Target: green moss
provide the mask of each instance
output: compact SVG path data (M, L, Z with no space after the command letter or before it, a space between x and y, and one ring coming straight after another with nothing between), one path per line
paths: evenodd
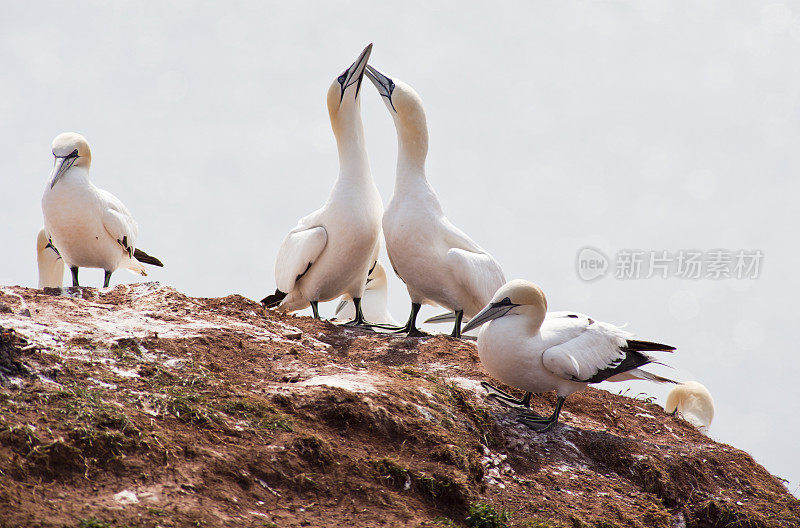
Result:
M231 416L248 420L255 428L270 430L279 430L290 432L294 430L291 420L269 405L260 401L241 398L225 401L220 407L221 411Z
M107 522L101 521L95 518L87 518L79 521L78 528L132 528L127 526L119 526L111 524Z
M465 520L466 524L471 528L506 528L510 519L510 514L506 511L502 509L498 512L491 505L483 503L474 503L470 505L469 514Z

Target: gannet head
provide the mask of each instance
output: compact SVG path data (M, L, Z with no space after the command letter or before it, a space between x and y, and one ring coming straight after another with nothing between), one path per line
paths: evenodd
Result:
M365 69L373 46L371 42L361 53L354 63L333 81L328 91L327 98L327 103L331 121L334 125L345 116L355 115L360 107L360 91Z
M67 132L58 135L53 141L52 146L52 152L55 158L54 166L50 176L50 188L52 188L63 175L73 166L84 167L88 170L91 163L91 151L87 141L82 135L72 132Z
M398 79L393 79L382 73L372 66L368 64L366 74L376 87L395 122L398 133L398 137L403 146L403 150L418 161L423 161L427 154L428 142L428 134L426 117L421 98L411 86Z
M461 331L466 332L492 320L507 316L522 316L527 319L530 327L538 331L546 316L547 306L546 298L540 287L533 283L522 279L516 279L505 284L497 291L488 305L471 319Z

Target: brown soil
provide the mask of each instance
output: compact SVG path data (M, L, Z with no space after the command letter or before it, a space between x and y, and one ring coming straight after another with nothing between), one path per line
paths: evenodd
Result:
M652 403L590 388L567 399L559 426L539 435L516 423L514 411L486 399L479 382L485 380L473 343L442 336L408 339L343 328L328 322L264 312L257 303L236 295L217 299L190 298L168 287L150 284L101 291L88 288L59 293L7 286L0 293L0 527L18 527L407 526L463 526L471 503L481 502L511 512L510 526L567 527L800 527L800 504L779 481L743 451L715 442ZM534 409L549 414L555 397L536 396Z

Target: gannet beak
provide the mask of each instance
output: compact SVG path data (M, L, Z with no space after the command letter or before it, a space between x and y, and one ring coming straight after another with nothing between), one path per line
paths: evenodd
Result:
M344 72L337 79L340 85L341 92L340 97L340 103L343 101L345 93L349 87L355 84L356 88L354 98L357 99L358 97L365 70L373 45L371 42L361 53L354 63Z
M519 305L512 303L508 297L498 302L489 304L474 317L462 328L462 332L466 332L480 326L489 321L505 316L510 310Z
M78 157L78 150L76 149L67 156L56 156L54 166L51 172L50 178L51 180L51 190L57 182L70 167L74 164Z
M370 65L367 65L366 75L376 87L382 97L386 97L391 105L393 110L395 110L392 99L392 94L395 88L395 84L392 79L384 75Z

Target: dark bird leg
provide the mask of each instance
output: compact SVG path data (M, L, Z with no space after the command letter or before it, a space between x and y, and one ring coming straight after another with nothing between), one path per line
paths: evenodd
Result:
M455 312L456 319L453 330L450 336L456 338L461 338L461 327L463 316L463 310L459 310Z
M530 411L530 403L532 396L532 392L526 392L522 399L518 399L486 382L481 382L482 387L489 393L488 397L495 399L508 406L513 407L522 407Z
M79 287L78 274L78 269L80 269L76 266L72 267L69 267L72 275L73 287Z
M562 406L566 398L559 396L557 402L556 407L552 415L548 418L544 418L536 416L532 416L525 413L522 414L517 417L517 421L527 426L537 432L546 432L551 426L557 422Z
M105 270L104 281L104 286L102 287L107 288L109 285L111 276L113 272L111 271Z
M312 308L313 314L313 318L316 319L321 319L318 309L318 301L311 301L310 303Z
M346 323L345 322L345 326L356 327L362 327L367 328L378 327L378 325L373 324L366 321L363 315L361 304L361 298L353 298L353 302L355 307L356 315L355 319Z
M394 333L406 333L410 337L419 337L428 335L416 328L416 320L419 312L421 308L421 304L412 302L412 308L411 313L407 322L405 326L395 331Z

